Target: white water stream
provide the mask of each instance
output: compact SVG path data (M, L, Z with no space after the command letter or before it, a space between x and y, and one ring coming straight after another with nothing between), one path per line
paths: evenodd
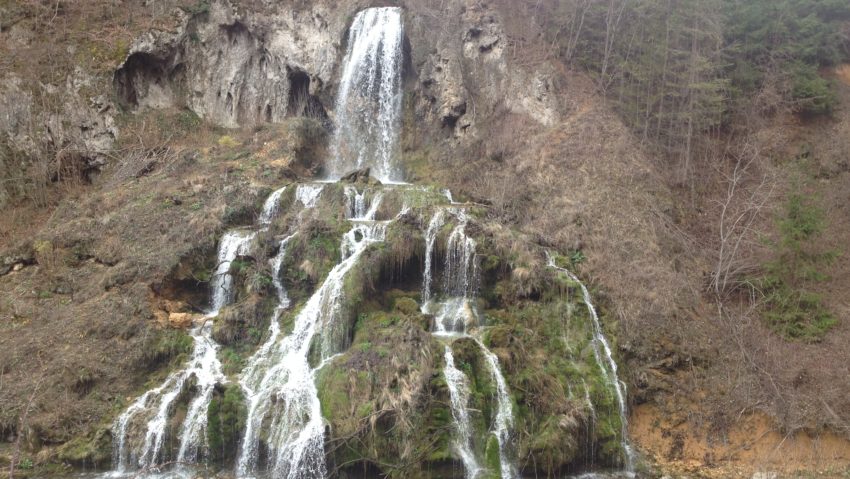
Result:
M345 58L335 108L337 129L332 147L331 177L335 179L352 170L368 166L372 168L372 174L385 184L403 182L402 172L395 160L401 120L402 90L403 42L404 32L400 7L381 7L362 10L356 15L350 28Z
M137 471L153 476L163 463L173 459L179 464L198 462L207 453L207 412L216 384L227 382L217 355L219 346L212 338L212 319L218 315L221 309L232 301L234 296L233 277L230 273L231 266L238 256L250 254L257 231L234 230L223 234L218 251L216 267L211 284L210 310L201 319L201 323L190 331L193 342L192 356L184 367L168 376L162 385L147 392L134 401L116 421L113 427L113 476L138 475ZM194 395L190 401L178 435L179 445L176 457L172 458L163 452L163 445L169 430L169 421L174 411L176 401L186 384L194 377ZM281 188L271 194L264 204L258 221L260 228L266 228L277 213L280 198L285 188ZM144 442L131 446L130 437L132 425L146 415L150 415L145 426Z
M201 319L202 323L189 331L194 343L191 357L185 367L169 375L162 385L145 393L130 405L113 426L115 441L113 456L115 471L118 476L138 470L149 472L155 470L158 465L170 459L163 454L163 444L168 432L169 419L174 410L176 400L190 379L195 378L195 394L190 402L178 436L180 441L176 462L194 462L205 452L207 443L206 439L207 411L214 387L218 383L227 382L217 356L218 346L211 337L212 329L210 321L233 297L233 278L229 271L231 264L237 257L248 253L256 233L237 230L226 233L222 238L218 254L218 262L211 286L211 310ZM141 445L130 445L130 427L138 416L152 412L145 426L145 437Z
M450 394L450 402L452 414L457 431L455 446L464 466L466 479L475 479L480 473L484 472L477 459L472 446L472 437L474 432L470 423L468 405L470 393L468 379L464 373L456 368L452 351L450 346L446 344L444 356L445 362L444 374Z
M422 303L427 304L431 300L432 294L433 259L436 240L440 229L443 225L445 215L443 209L438 209L432 216L425 234L425 242L426 246L425 259L425 265L423 279Z
M468 217L465 211L459 208L449 208L445 210L439 209L432 216L425 234L426 251L422 296L423 312L434 315L434 334L451 340L460 337L469 337L467 330L478 325L478 316L475 310L475 297L478 287L479 271L476 259L476 243L466 232ZM473 432L469 419L469 380L464 373L456 368L451 345L446 345L444 374L449 390L451 406L456 432L455 448L464 465L466 478L473 479L485 472L475 454L473 442ZM496 387L496 415L489 431L496 436L499 446L500 469L502 479L511 479L517 477L516 468L512 460L511 437L514 423L513 408L506 382L500 368L497 357L477 337L472 337L481 350ZM433 299L431 288L433 281L433 259L437 237L445 221L445 212L452 215L457 223L447 239L446 256L443 273L443 298L439 301Z
M264 469L275 478L301 479L325 477L324 430L320 404L315 383L316 370L310 366L309 359L311 348L317 338L321 347L321 361L327 360L337 352L339 336L334 333L343 305L343 291L344 279L370 244L383 241L387 223L373 221L381 195L375 194L370 205L363 201L364 216L349 217L352 224L351 230L343 236L341 243L343 256L295 318L292 332L281 339L275 332L250 361L241 382L249 403L247 424L237 465L237 477L249 477L260 471L259 452L261 438L265 436L269 457ZM283 244L279 256L286 254ZM277 313L273 319L273 329L278 318ZM278 266L282 260L275 259Z

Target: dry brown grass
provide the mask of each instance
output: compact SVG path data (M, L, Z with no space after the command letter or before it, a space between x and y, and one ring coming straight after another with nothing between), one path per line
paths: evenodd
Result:
M47 83L61 82L77 65L88 71L110 73L122 61L131 43L140 32L152 29L170 29L176 26L172 13L176 7L188 7L197 3L192 0L171 0L152 2L141 2L130 0L7 0L3 6L5 12L2 22L2 30L7 33L0 35L0 66L6 71L13 71L24 78L35 79ZM7 32L14 28L31 34L14 37Z

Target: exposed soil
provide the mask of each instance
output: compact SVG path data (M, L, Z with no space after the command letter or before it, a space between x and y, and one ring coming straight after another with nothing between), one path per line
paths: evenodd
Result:
M793 433L784 433L776 428L775 423L763 413L744 414L724 434L696 426L685 418L678 418L661 413L657 406L641 405L632 410L630 431L633 439L647 456L667 473L710 478L754 477L756 473L775 473L782 477L848 477L850 473L850 439L825 431L800 431Z

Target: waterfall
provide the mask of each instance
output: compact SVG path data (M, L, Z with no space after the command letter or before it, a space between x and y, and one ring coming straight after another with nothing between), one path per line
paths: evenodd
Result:
M467 328L477 324L477 315L473 302L478 288L478 265L475 257L476 243L465 231L468 222L468 218L465 211L453 208L448 210L458 221L448 238L446 245L446 255L443 274L443 286L444 300L437 303L430 301L431 270L427 263L433 253L433 243L430 254L426 252L426 274L423 280L423 295L426 291L424 285L428 285L428 300L423 296L423 312L435 315L435 333L441 335L463 333ZM436 235L442 224L441 218L430 233L426 230L426 249L429 234Z
M592 344L595 358L602 372L603 377L610 385L616 396L621 424L621 445L625 458L625 471L630 474L634 472L634 452L628 439L628 422L625 387L618 377L618 368L608 341L604 334L595 308L592 303L592 299L588 289L580 279L570 271L556 265L553 257L547 252L548 266L565 274L574 282L578 284L582 292L584 302L591 318L593 339Z
M283 262L285 258L288 244L296 235L291 235L280 241L278 253L270 261L272 268L272 280L277 296L278 303L273 312L270 321L268 338L249 360L241 375L240 381L248 406L248 411L255 411L258 405L259 396L256 389L262 380L262 375L269 366L272 350L277 342L281 331L279 322L281 314L290 307L290 301L287 293L280 279L280 274ZM241 471L241 475L245 475L248 464L255 462L258 457L258 442L242 442L242 453L237 464L237 470ZM249 420L246 424L245 438L253 438L259 425Z
M222 366L217 357L218 345L211 339L212 327L211 323L207 321L192 333L197 351L193 356L193 361L187 373L187 377L194 375L196 379L197 396L190 403L182 428L180 445L177 458L178 462L193 462L197 460L200 450L206 447L207 443L206 439L207 413L215 385L226 382L226 378L222 370Z
M433 280L432 263L437 234L444 224L444 210L437 210L431 219L425 232L426 254L422 294L423 312L435 315L433 334L450 339L458 337L471 337L466 332L469 327L477 325L477 315L474 304L480 274L476 258L476 242L466 232L468 217L464 209L448 208L458 222L447 239L445 264L443 274L443 300L438 302L432 301L431 285ZM452 413L457 434L455 446L464 466L467 479L474 479L484 471L474 453L472 440L473 432L469 420L468 403L469 399L468 380L465 374L456 368L451 347L446 344L445 353L446 365L443 372L449 389ZM512 479L518 476L511 458L512 452L510 447L513 424L513 408L507 384L501 371L497 357L476 337L472 337L482 352L492 379L496 385L496 414L490 432L495 435L499 446L500 471L502 479Z
M365 189L361 193L353 186L347 185L344 189L346 200L346 206L347 210L346 215L347 218L353 218L365 216L366 212L365 202L365 198L367 190Z
M472 448L472 436L473 432L468 414L469 390L468 379L464 373L456 368L451 347L446 344L444 356L446 363L444 374L450 395L451 412L457 429L457 438L454 442L463 463L467 479L474 479L483 471L476 458Z
M258 434L262 423L258 423L257 418L261 421L266 416L268 405L268 397L259 393L259 389L273 361L279 359L274 355L281 331L279 322L281 315L290 307L291 302L281 280L281 270L287 251L288 244L296 235L292 234L280 241L278 252L270 261L272 272L272 281L277 297L278 303L273 312L270 321L268 338L252 356L241 374L240 383L247 401L249 414L237 464L237 474L242 478L255 470L259 456L259 443ZM304 207L301 213L315 207L323 189L323 185L299 185L296 189L296 198ZM266 411L259 411L264 407Z
M194 461L200 450L206 446L206 436L207 410L215 383L226 381L217 354L218 347L211 337L212 329L208 319L217 315L220 309L233 299L232 276L229 272L231 263L240 254L246 254L255 234L232 230L223 236L218 253L218 262L211 288L211 311L205 316L203 324L192 329L190 333L194 344L191 358L184 368L171 374L161 386L147 392L136 400L118 419L113 427L113 434L117 441L113 459L118 473L123 473L136 468L149 469L161 463L162 447L167 431L168 421L173 409L175 401L183 389L187 380L195 376L198 392L191 402L181 428L178 461ZM155 407L155 414L146 422L145 437L141 451L131 451L128 446L128 425L139 415L146 412L150 407Z
M343 307L343 286L346 275L356 264L369 245L383 240L387 223L374 222L374 213L382 196L377 193L368 208L364 205L364 217L350 218L352 229L342 237L342 249L348 253L330 272L322 284L310 298L295 319L292 333L281 339L272 337L251 360L242 379L242 385L248 396L249 406L246 429L237 465L237 476L246 477L258 472L259 443L266 423L269 460L267 467L271 476L292 479L323 478L326 474L324 454L324 427L315 379L316 369L311 368L308 357L316 335L321 342L321 359L326 360L334 354L339 346L336 325Z
M193 341L193 349L190 359L183 368L169 375L160 386L148 391L134 401L119 417L113 426L114 447L113 460L116 474L123 475L137 469L152 470L165 461L162 449L168 430L168 422L174 411L175 402L191 377L195 380L194 395L189 404L179 432L179 445L176 461L181 463L196 462L207 449L207 412L216 384L227 382L218 357L218 344L211 338L212 330L211 319L218 315L221 309L232 301L234 296L233 277L230 273L231 264L238 256L249 254L256 236L256 231L232 230L223 235L218 249L217 262L210 289L210 309L203 318L202 323L189 331ZM258 221L261 226L266 227L277 213L278 204L284 187L272 193L265 202ZM145 436L140 449L134 449L129 443L129 426L138 419L152 412L145 425Z
M330 174L335 179L356 168L371 167L374 175L383 183L397 183L403 180L402 174L395 160L401 120L403 49L403 27L401 9L396 7L381 7L362 10L356 15L350 28L345 59L335 106L337 130L332 147Z
M256 235L255 232L245 232L236 230L228 232L223 236L219 250L217 267L213 277L211 290L212 298L211 302L212 307L207 317L215 317L223 307L233 300L233 277L229 272L232 263L238 256L248 254L253 240Z
M426 249L425 254L425 266L423 280L422 301L423 305L427 304L431 299L432 292L431 289L432 283L434 246L440 229L444 223L444 213L442 209L438 209L431 218L425 236Z
M443 194L446 198L451 204L456 204L453 198L453 197L452 193L450 189L446 189L442 190Z
M301 202L305 209L314 208L318 201L325 186L321 184L300 184L296 190L296 199Z
M448 295L458 297L473 297L477 292L477 264L475 260L476 242L466 234L465 230L468 220L466 213L461 209L456 215L458 219L458 224L450 235L447 244L447 251L444 276L444 289Z
M282 187L271 194L267 199L264 204L260 215L258 221L261 225L269 225L274 217L276 216L279 210L280 197L287 187Z
M498 359L477 337L475 340L484 355L493 380L496 384L497 402L497 412L492 431L496 436L499 447L500 466L502 478L512 478L517 476L515 468L508 458L509 452L511 431L513 427L513 408L507 385L499 365Z

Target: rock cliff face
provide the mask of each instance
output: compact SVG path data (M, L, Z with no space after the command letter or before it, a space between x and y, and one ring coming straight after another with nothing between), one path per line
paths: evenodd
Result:
M510 112L527 116L546 127L554 125L561 116L562 106L553 90L551 65L541 63L532 68L519 68L509 62L506 49L510 41L504 29L498 9L478 2L449 2L441 13L438 27L432 16L417 13L416 7L410 6L409 34L414 38L413 59L419 74L417 89L420 112L427 112L436 117L440 125L453 129L456 136L474 132L476 116L487 116L498 105L504 105ZM431 35L436 27L444 30L442 35Z
M338 11L319 4L298 8L271 8L267 11L241 10L228 2L216 1L195 15L184 14L179 28L173 32L149 32L134 43L126 60L115 73L114 86L122 103L133 109L146 108L187 107L207 121L226 127L252 126L263 123L277 123L287 116L299 115L307 111L319 116L326 115L318 96L327 99L326 87L330 82L338 64L341 34L345 27Z
M78 68L69 75L64 83L57 85L40 85L35 89L25 87L22 79L12 74L0 79L0 131L7 140L6 145L9 150L0 161L0 170L4 167L17 173L17 165L13 164L13 158L43 157L53 153L57 156L56 161L74 163L73 168L86 179L89 174L97 171L107 163L109 154L118 135L118 130L114 117L116 112L110 100L110 92L99 92L88 94L94 90L96 82L94 76ZM0 207L9 191L16 185L5 183L0 189ZM34 98L36 92L40 98Z
M134 109L143 108L187 107L208 121L228 128L280 122L284 117L308 112L322 116L333 97L347 23L363 2L341 2L331 5L321 3L285 8L268 4L258 10L244 9L224 1L214 1L202 11L191 15L184 12L177 30L149 32L135 41L126 60L114 74L114 87L122 104ZM495 10L472 2L448 2L445 10L438 13L454 20L442 23L443 35L433 35L433 11L411 3L407 11L407 34L415 40L408 44L415 69L408 71L408 79L419 97L418 111L463 135L472 125L475 114L469 89L490 109L497 103L504 103L511 111L529 116L548 127L560 118L560 105L553 91L552 71L548 65L529 71L509 67L505 52L508 41Z

